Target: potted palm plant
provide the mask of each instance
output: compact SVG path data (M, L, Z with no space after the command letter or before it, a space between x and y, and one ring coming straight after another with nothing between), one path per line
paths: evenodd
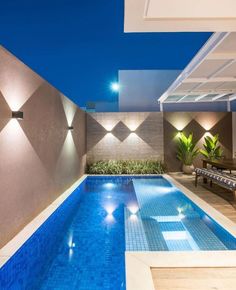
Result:
M178 144L177 158L182 162L182 169L185 174L192 174L194 170L193 160L194 160L199 153L199 149L197 148L196 147L196 142L193 141L193 133L190 133L188 137L183 133L180 133Z
M207 136L204 138L205 142L203 145L204 147L204 149L201 149L200 152L202 155L208 159L212 160L216 160L222 158L223 152L220 145L219 144L219 135L217 134L214 136Z

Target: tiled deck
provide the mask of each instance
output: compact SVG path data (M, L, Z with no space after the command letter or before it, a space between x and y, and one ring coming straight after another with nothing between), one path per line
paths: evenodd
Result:
M152 275L154 282L155 286L155 290L213 290L211 289L220 290L235 290L236 280L236 268L177 268L173 269L169 268L160 268L158 269L152 269Z
M152 268L152 275L155 287L155 290L205 290L216 289L223 290L231 290L235 289L236 281L236 268ZM232 205L233 197L231 193L214 184L212 189L207 185L203 185L201 178L197 189L194 184L194 176L187 176L180 173L172 173L170 175L183 185L227 217L231 220L236 223L236 210Z

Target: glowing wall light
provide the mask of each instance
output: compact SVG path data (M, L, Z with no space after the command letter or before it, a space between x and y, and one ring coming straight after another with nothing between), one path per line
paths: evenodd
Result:
M180 138L183 132L181 129L180 132L179 130L176 136L178 138Z
M172 113L167 113L165 117L166 120L179 131L183 130L192 120L193 118L193 113L188 113L184 114L179 112L170 112Z
M210 136L211 138L212 134L208 131L206 131L204 135L204 137Z
M137 137L137 134L134 132L132 132L128 135L132 138Z
M131 132L137 131L135 130L140 126L140 122L134 120L130 121L128 121L128 120L124 122L127 127L128 127Z
M24 115L22 111L12 111L12 118L15 119L19 120L23 120Z
M102 120L100 123L105 129L107 132L111 132L115 126L116 126L119 121L117 120Z
M198 114L195 119L205 130L206 131L210 131L220 120L221 119L225 116L225 113L212 113L208 112L210 113L198 113Z
M74 129L74 127L72 126L68 126L67 128L68 130L73 131Z
M67 121L68 126L71 126L73 122L74 117L77 109L76 105L70 100L68 98L61 94L61 98L65 114Z
M189 122L183 119L178 118L180 119L174 121L176 122L173 124L172 124L178 131L182 131L187 125L188 123Z
M136 131L139 126L148 118L149 113L140 113L137 115L127 115L122 118L122 122L128 127L131 132L132 132Z

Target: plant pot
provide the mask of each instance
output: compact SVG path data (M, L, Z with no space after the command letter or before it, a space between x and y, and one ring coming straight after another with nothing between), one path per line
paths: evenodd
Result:
M185 174L192 174L194 171L194 165L187 165L183 164L182 169Z

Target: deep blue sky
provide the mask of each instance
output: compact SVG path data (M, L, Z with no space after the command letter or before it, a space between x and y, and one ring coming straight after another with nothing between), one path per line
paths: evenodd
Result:
M86 101L107 100L112 100L116 97L109 89L110 82L117 79L119 69L183 69L209 37L211 33L146 33L124 34L123 29L123 0L6 0L1 2L0 15L0 43L48 81L81 106L85 105Z

